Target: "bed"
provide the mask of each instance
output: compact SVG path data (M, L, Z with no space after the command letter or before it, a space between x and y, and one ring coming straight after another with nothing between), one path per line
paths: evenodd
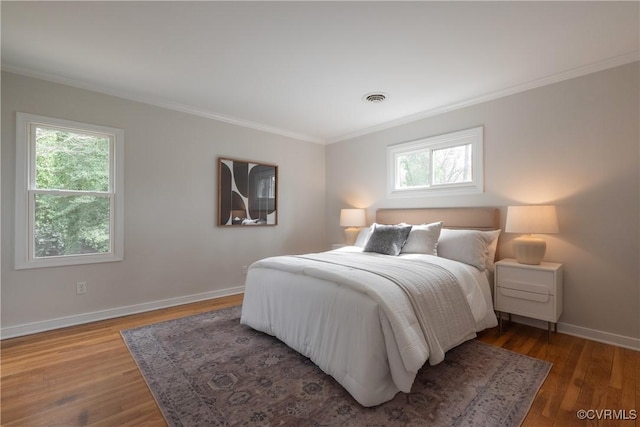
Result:
M355 245L322 253L267 258L252 264L248 271L241 317L241 324L274 336L307 357L344 387L362 406L375 406L390 400L399 392L409 393L418 370L426 363L434 365L444 360L446 351L476 336L477 332L497 325L489 284L499 231L498 209L493 208L448 208L444 209L383 209L376 212L375 224L361 232ZM398 248L374 250L381 237L399 239L398 234L406 236L399 253L393 253Z

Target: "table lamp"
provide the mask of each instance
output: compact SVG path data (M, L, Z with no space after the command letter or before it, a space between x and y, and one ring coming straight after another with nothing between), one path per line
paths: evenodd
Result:
M366 226L365 209L341 209L340 214L340 226L347 227L344 231L345 235L345 243L349 245L353 245L359 232L359 227Z
M530 205L526 206L509 206L507 212L505 232L512 233L520 233L524 235L513 240L513 249L516 259L519 263L535 265L540 264L544 256L546 249L546 242L541 238L532 236L532 234L551 234L559 232L556 210L555 206L549 205Z

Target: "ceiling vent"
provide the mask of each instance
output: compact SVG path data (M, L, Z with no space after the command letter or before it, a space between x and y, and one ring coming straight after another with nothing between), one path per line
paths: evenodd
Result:
M369 103L380 103L384 101L388 96L387 94L380 92L374 92L376 93L371 93L364 95L362 99L366 102Z

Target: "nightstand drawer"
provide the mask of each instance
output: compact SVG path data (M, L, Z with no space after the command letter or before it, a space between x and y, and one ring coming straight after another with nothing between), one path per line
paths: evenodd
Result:
M555 296L548 293L544 294L540 293L529 292L513 289L497 287L496 302L496 309L503 312L506 312L553 322L557 321L555 300Z
M515 289L502 287L498 287L499 293L504 297L522 299L526 300L539 302L544 303L548 302L552 296L548 292L544 293L529 292Z
M497 286L524 291L545 294L554 294L555 275L553 271L539 270L514 267L505 266L501 266L496 276Z

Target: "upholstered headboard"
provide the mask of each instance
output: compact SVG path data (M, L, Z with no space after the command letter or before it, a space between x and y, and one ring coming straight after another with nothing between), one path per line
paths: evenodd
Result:
M463 207L459 208L429 208L407 209L379 209L376 213L376 222L382 224L396 224L404 222L410 224L421 224L439 221L444 221L444 228L463 229L492 230L500 228L499 211L497 208L489 207Z

